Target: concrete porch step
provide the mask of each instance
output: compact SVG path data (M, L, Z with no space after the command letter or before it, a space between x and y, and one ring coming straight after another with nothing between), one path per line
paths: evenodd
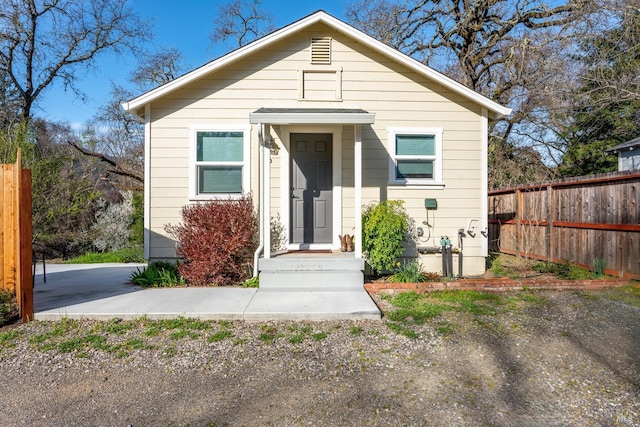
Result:
M364 271L365 265L364 260L360 258L326 257L277 257L273 258L261 258L259 261L259 269L261 272L268 271L314 271L318 272L325 271Z
M338 257L276 257L267 259L260 259L259 263L260 277L260 289L264 291L280 291L284 290L291 291L357 291L363 289L364 279L364 263L362 259Z
M364 289L364 276L362 271L355 270L345 271L281 271L262 271L259 276L261 291L281 291L285 290L296 291L330 291L334 292L343 291L355 291Z

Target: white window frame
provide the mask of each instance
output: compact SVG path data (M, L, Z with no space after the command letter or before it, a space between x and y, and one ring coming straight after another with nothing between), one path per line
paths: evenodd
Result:
M389 182L391 185L424 186L443 186L442 151L443 128L410 128L398 127L388 129L388 149L390 162L389 163ZM426 155L422 156L410 155L396 155L396 135L434 135L435 139L435 155ZM397 160L428 160L433 161L434 174L433 178L419 178L397 179L396 174Z
M207 126L192 126L189 128L190 158L189 196L190 200L212 200L221 199L238 198L250 193L250 144L251 126L231 126L209 125ZM243 160L240 162L225 162L197 161L197 135L201 132L243 132ZM239 193L234 193L198 194L198 166L242 166L242 191Z

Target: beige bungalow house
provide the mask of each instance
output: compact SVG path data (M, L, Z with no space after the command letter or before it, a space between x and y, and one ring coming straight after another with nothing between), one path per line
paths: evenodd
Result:
M510 114L510 110L367 35L323 11L318 11L123 104L123 108L145 119L145 255L149 260L175 258L175 243L164 231L165 224L179 224L182 205L252 192L261 217L261 250L256 257L256 272L276 259L270 250L269 218L279 216L287 238L286 249L339 250L341 233L355 235L354 259L362 261L361 207L375 201L400 199L421 232L417 244L425 270L441 271L441 255L435 251L442 236L449 236L456 247L460 230L464 232L464 276L483 273L487 254L487 146L489 121Z

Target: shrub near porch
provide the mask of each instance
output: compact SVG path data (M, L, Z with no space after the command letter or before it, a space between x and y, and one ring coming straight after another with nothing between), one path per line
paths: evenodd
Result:
M362 215L362 230L363 248L367 261L376 272L390 271L394 269L399 258L404 252L403 243L409 236L410 225L411 221L404 208L402 200L390 200L377 203L373 203L364 208Z
M251 197L247 196L237 199L215 200L183 207L181 212L183 224L165 226L165 230L179 242L176 254L185 261L178 266L180 275L191 285L200 286L213 285L228 285L241 283L250 276L252 259L257 245L258 222Z

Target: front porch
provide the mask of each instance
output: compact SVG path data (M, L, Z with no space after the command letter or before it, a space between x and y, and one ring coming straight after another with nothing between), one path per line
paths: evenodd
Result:
M259 271L272 271L273 266L267 260L271 258L271 217L278 214L282 220L287 241L286 248L292 250L314 249L335 250L340 248L339 235L354 234L354 252L349 256L361 260L353 267L363 272L361 228L362 186L362 126L374 123L376 114L357 109L314 109L262 108L250 114L250 124L257 125L259 148L258 174L260 229L260 247L256 255L254 266L254 275ZM346 170L353 176L351 189L347 196L345 192L343 174ZM347 143L353 146L353 154L345 156L342 146ZM325 272L331 270L322 268L316 272ZM305 266L301 271L312 271ZM307 265L310 261L305 261L300 265ZM352 205L352 210L343 208Z
M258 126L260 150L259 173L260 246L254 259L254 274L260 277L259 295L266 305L260 305L259 310L268 313L289 312L306 313L310 316L324 316L323 312L341 312L343 316L380 319L381 313L364 288L365 263L362 254L361 223L362 189L362 126L374 123L375 115L362 110L348 109L262 109L250 114L250 122ZM347 166L343 159L344 130L352 126L353 159L348 167L353 173L353 194L346 204L343 188L343 172ZM279 253L271 252L270 217L276 213L283 219L288 251ZM341 252L338 235L348 234L355 236L354 252ZM355 206L352 210L342 209L349 205ZM278 171L272 179L272 168Z

